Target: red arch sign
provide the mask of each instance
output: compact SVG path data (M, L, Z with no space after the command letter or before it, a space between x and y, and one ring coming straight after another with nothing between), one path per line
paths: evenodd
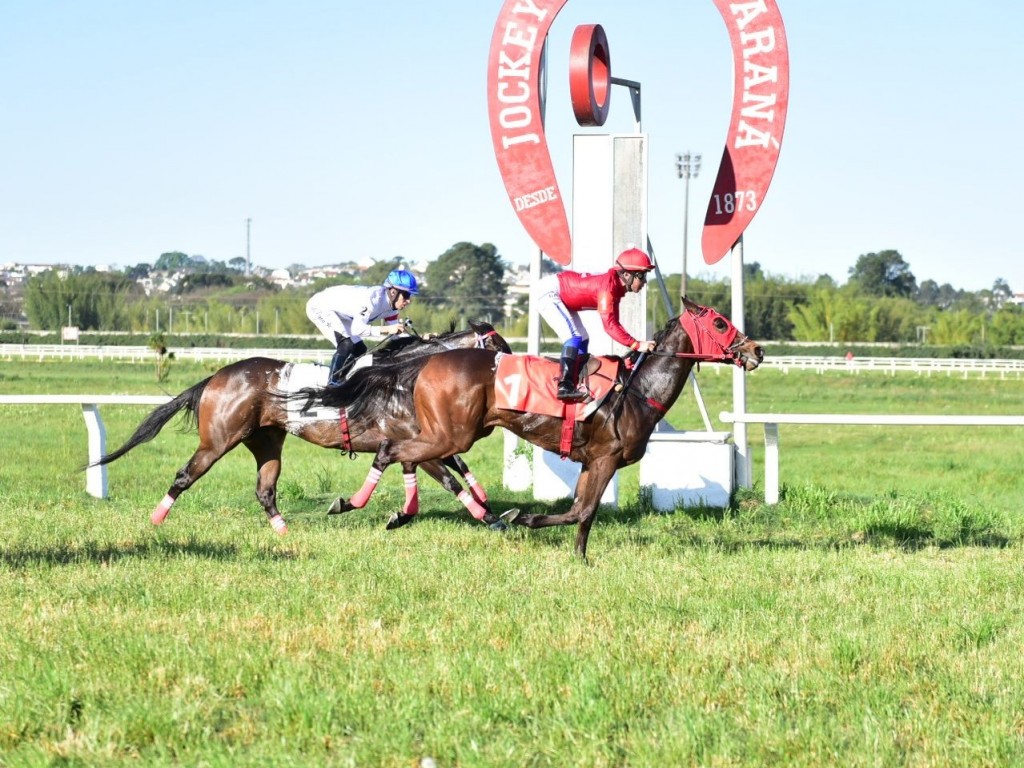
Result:
M544 129L541 82L543 48L552 22L568 0L505 0L494 28L489 55L488 78L488 112L495 154L510 202L525 229L541 250L556 262L565 266L571 261L571 240L565 206L554 171ZM714 0L729 30L734 62L734 93L733 112L723 158L705 219L702 243L706 263L718 262L736 242L762 203L777 164L788 106L788 49L781 15L774 0L738 2ZM591 45L590 54L601 58L591 70L607 81L608 49L602 33L601 45Z

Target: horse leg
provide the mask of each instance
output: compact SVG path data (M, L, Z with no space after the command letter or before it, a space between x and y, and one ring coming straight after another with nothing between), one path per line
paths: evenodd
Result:
M328 511L329 515L338 514L365 507L377 486L384 470L392 463L383 456L389 444L390 440L383 440L375 457L363 486L347 501L341 497L337 498Z
M464 478L475 500L480 504L485 505L487 500L487 495L485 490L472 473L461 456L456 454L442 460L445 465L457 472Z
M153 525L158 526L164 522L172 506L180 495L187 490L207 472L213 464L229 451L232 446L219 450L201 443L199 447L189 460L177 473L174 481L164 497L158 504L151 514L150 520Z
M391 530L401 527L412 521L419 510L418 493L418 484L416 474L416 465L402 464L405 489L405 502L402 511L393 514L386 524L386 529Z
M517 514L508 518L509 522L531 528L539 528L560 525L578 524L578 528L575 552L582 560L586 561L586 551L589 532L597 513L601 497L616 469L616 457L605 457L583 466L574 494L574 501L568 512L556 515L536 514Z
M507 524L494 514L487 502L486 495L477 482L483 499L474 492L467 492L445 467L452 467L467 481L472 491L472 483L476 482L464 461L457 454L439 461L433 460L419 465L443 487L454 495L467 509L474 518L486 524L493 530L506 530Z
M422 433L417 437L400 441L385 440L381 443L374 461L374 465L384 467L397 461L402 463L427 466L431 462L435 461L439 451L437 443L428 439ZM431 474L445 487L452 491L476 519L483 521L496 528L503 529L502 521L494 516L484 502L478 501L471 492L462 489L443 466L438 470L445 473L453 485L448 485L435 474ZM453 449L457 451L459 447L452 444ZM473 443L468 443L466 450Z
M254 456L257 467L256 497L262 506L274 531L283 537L287 532L287 526L276 506L276 484L280 475L282 450L286 434L283 430L274 430L264 429L258 431L243 442Z
M503 530L507 528L506 524L490 510L486 503L477 501L474 495L464 490L455 478L444 468L447 460L442 462L432 461L426 462L422 466L440 485L457 497L475 518L489 525L492 529ZM417 464L402 463L406 489L406 502L403 511L392 515L386 526L389 530L401 527L409 523L418 512L418 486L415 473Z

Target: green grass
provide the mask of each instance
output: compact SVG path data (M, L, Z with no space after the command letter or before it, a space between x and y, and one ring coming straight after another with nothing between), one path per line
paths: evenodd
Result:
M0 567L0 765L350 765L415 766L429 756L440 766L624 766L703 765L998 766L1024 763L1024 694L1019 657L1024 638L1024 535L1018 504L1022 443L1014 430L982 430L782 427L782 503L765 507L754 487L728 508L652 513L632 469L623 472L620 510L603 509L590 537L590 564L572 558L575 529L487 531L434 484L423 481L421 520L396 532L382 526L403 498L400 477L388 471L369 509L329 519L322 512L333 497L357 489L369 465L291 439L286 446L280 505L291 526L287 538L274 537L253 495L254 465L244 449L229 455L176 504L164 526L153 529L147 519L197 440L172 428L110 467L111 498L97 501L84 493L85 428L76 406L0 406L0 518L5 524ZM749 410L954 413L1020 413L1024 382L759 372L748 379ZM158 392L150 366L76 364L2 364L0 392ZM501 437L480 443L468 458L498 508L534 503L500 488ZM707 366L699 377L711 414L729 408L730 375ZM111 448L128 436L147 408L103 407ZM176 363L166 388L177 393L209 371ZM669 419L678 426L700 424L691 395L686 394Z

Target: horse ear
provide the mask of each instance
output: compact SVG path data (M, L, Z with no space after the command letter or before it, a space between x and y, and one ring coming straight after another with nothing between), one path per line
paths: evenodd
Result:
M689 310L694 310L699 308L699 305L694 302L690 300L686 296L682 296L681 299L684 306Z

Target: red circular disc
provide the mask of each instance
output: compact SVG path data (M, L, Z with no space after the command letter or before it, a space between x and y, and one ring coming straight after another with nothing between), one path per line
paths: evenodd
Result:
M606 35L600 24L577 25L572 37L569 62L570 94L573 110L579 126L602 126L608 117L611 89L610 54Z

